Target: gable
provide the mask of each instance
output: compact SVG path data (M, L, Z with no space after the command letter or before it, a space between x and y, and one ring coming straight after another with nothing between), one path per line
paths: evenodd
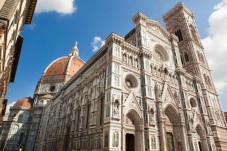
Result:
M175 106L176 107L178 107L179 103L180 103L178 99L177 101L176 98L175 99L174 94L171 89L169 85L167 83L164 85L163 96L162 94L162 99L165 105L171 104Z
M127 114L130 110L134 110L138 113L141 118L142 116L142 112L141 114L142 109L138 101L139 101L136 97L134 93L133 94L132 90L126 99L124 103L124 107L125 106L123 113L124 111L124 114Z
M170 34L169 33L169 32L164 29L160 24L160 23L157 22L152 20L148 20L146 23L147 28L148 26L147 30L154 35L164 40L165 41L169 41Z

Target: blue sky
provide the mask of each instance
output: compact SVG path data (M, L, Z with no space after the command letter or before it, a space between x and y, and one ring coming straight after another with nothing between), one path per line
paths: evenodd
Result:
M132 18L136 13L140 11L150 18L159 21L165 28L165 26L162 20L162 15L172 8L179 1L175 0L161 0L157 1L151 0L79 0L76 1L70 0L38 0L38 2L35 15L33 16L32 25L25 25L23 32L21 33L25 38L19 63L16 76L15 82L11 84L6 97L9 101L8 104L9 104L23 97L32 96L37 83L46 68L51 62L57 58L68 55L76 40L79 44L78 46L80 51L79 55L85 62L94 54L96 50L110 33L114 32L122 36L128 33L134 26ZM219 68L220 57L227 54L224 50L225 46L224 41L221 50L216 50L215 44L218 39L219 38L223 39L223 32L218 30L224 29L224 25L227 25L227 21L222 27L217 27L221 21L225 20L227 15L226 9L227 5L227 0L216 0L206 1L205 5L203 1L193 0L187 1L183 1L183 3L195 13L196 23L205 46L203 46L209 50L207 52L208 60L211 64L211 68L215 67L212 72L216 81L224 109L227 110L227 103L223 103L227 96L227 71L222 71L226 69L227 61L223 61ZM212 58L216 52L220 52L220 55L214 56L217 58ZM219 37L215 37L215 33L220 33ZM212 15L214 16L212 20Z

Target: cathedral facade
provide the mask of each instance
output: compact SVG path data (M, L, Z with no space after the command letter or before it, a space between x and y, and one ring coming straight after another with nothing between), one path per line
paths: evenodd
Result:
M137 13L133 18L135 26L124 38L112 32L106 39L105 44L86 64L79 58L77 44L68 57L58 59L48 66L37 86L34 96L34 102L31 113L31 125L25 150L46 151L164 151L227 151L227 127L225 119L211 75L204 51L196 26L193 13L183 4L179 3L162 17L166 25L166 30L156 21L150 19L141 13Z
M42 144L36 143L37 149L43 145L43 150L113 150L136 151L148 150L177 151L197 150L201 151L216 150L227 150L226 138L227 134L226 125L216 90L213 83L208 65L195 23L193 14L190 10L180 3L167 13L163 17L167 30L162 27L159 23L148 18L144 14L140 13L136 14L133 18L136 27L123 37L113 33L106 38L105 45L64 85L59 93L52 98L50 107L46 111L45 116L49 113L48 123L47 121L40 130L47 130L39 135L41 142L43 137L44 139ZM45 139L42 135L45 134Z

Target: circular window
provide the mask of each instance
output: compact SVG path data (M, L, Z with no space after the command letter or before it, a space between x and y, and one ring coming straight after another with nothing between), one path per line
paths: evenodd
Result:
M125 85L129 88L136 88L138 84L137 81L137 80L134 76L130 75L127 75L125 79Z
M50 92L56 91L55 90L55 86L50 86L50 90L49 88Z

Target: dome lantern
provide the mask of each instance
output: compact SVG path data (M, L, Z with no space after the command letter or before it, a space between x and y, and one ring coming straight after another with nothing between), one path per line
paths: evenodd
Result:
M76 40L75 45L72 49L70 53L70 56L78 56L79 52L78 46L78 42Z

